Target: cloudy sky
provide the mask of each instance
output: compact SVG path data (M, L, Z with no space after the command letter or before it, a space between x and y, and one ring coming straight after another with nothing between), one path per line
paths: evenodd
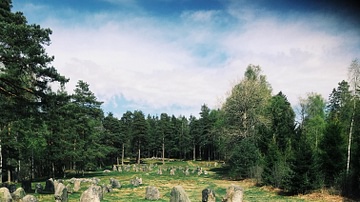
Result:
M35 23L53 30L52 43L48 48L48 53L55 56L54 65L60 73L71 79L67 87L70 93L79 79L90 84L90 89L95 93L99 100L104 102L103 106L104 112L112 112L119 117L127 110L141 110L146 114L159 115L163 112L176 115L198 115L201 105L205 103L211 108L219 107L235 83L241 79L248 64L260 65L273 89L273 95L281 90L295 107L300 97L305 97L308 92L318 92L326 98L341 80L347 79L347 68L353 59L360 57L360 38L359 13L351 0L340 3L334 0L316 1L257 0L60 0L13 0L13 11L22 11L30 23Z

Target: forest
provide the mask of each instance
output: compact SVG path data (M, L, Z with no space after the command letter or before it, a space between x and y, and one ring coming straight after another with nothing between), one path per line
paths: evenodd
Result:
M69 80L66 76L60 74L51 64L55 58L46 54L46 47L50 45L51 30L35 24L28 24L25 16L20 12L11 12L11 1L0 1L0 183L33 179L45 177L63 177L69 169L79 173L90 170L96 170L111 165L124 163L124 159L134 159L136 163L141 164L143 158L172 159L214 161L221 162L228 170L228 175L234 179L242 179L253 178L260 184L273 186L294 194L303 193L323 188L332 189L345 196L357 197L360 192L360 65L358 60L344 61L344 66L348 66L348 78L338 82L338 86L329 86L329 98L324 98L316 92L310 93L299 100L298 110L294 109L282 92L273 92L270 84L261 70L260 66L248 65L242 79L234 86L220 108L212 109L205 104L199 107L199 116L174 116L165 112L158 115L146 115L140 110L128 111L119 117L103 112L102 105L85 81L78 81L74 92L66 92L66 84Z

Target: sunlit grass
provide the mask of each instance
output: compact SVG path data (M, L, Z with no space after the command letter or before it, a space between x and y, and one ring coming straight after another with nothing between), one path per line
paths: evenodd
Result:
M171 189L175 186L180 185L182 186L192 201L201 201L201 193L203 189L210 188L216 192L216 201L220 201L226 194L226 189L232 184L238 185L244 188L244 201L291 201L289 202L305 201L305 199L294 196L282 196L273 191L266 190L256 186L254 182L248 180L244 181L231 181L222 177L221 172L224 172L218 164L217 170L214 166L214 163L204 162L182 161L167 162L163 166L160 161L147 161L146 164L156 163L164 169L163 174L157 175L158 167L153 168L152 171L146 172L136 172L132 170L128 172L119 172L113 171L109 173L105 173L101 171L88 173L83 177L89 178L96 177L101 180L99 185L108 184L111 177L120 181L122 186L120 189L113 189L113 191L105 194L102 201L106 202L117 201L145 201L145 190L148 185L156 186L159 190L161 197L158 201L169 201ZM81 188L78 192L69 194L69 202L78 202L82 192L86 190L90 185L90 183L82 183ZM190 170L190 175L186 176L181 170L177 169L174 175L170 175L169 170L164 170L173 167L179 168L180 167L184 169L187 165ZM53 201L54 199L53 194L33 194L41 201ZM129 181L135 177L139 177L143 179L143 184L135 188ZM193 173L191 172L198 167L201 167L209 172L207 175L202 174L198 177L197 172ZM82 178L80 175L76 178ZM318 200L310 200L314 202Z

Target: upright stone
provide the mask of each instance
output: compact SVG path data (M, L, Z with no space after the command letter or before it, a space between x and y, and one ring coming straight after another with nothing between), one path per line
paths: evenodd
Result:
M225 198L222 200L225 202L242 202L243 200L243 188L239 186L235 185L231 185L231 186L227 188L227 192Z
M12 200L13 200L11 195L9 189L5 187L1 187L3 188L0 188L0 201L3 202L12 202Z
M31 195L26 195L26 196L22 198L22 202L40 202L38 200L35 196Z
M95 185L91 185L88 189L83 192L80 198L80 202L100 202L102 194L98 192L98 188L96 187L99 187Z
M140 178L136 177L136 178L131 180L130 183L134 186L138 186L142 184L142 178Z
M148 186L146 189L146 192L145 199L150 200L158 200L160 198L160 194L158 189L156 187L152 186Z
M55 200L55 202L68 202L68 194L67 189L63 183L58 183L60 184L57 184L54 196Z
M190 202L190 200L187 195L183 188L180 186L176 186L171 190L170 197L170 202Z
M74 180L74 184L73 191L75 192L79 191L81 187L81 180L80 179L76 179Z
M45 189L44 191L47 192L51 193L55 193L54 181L51 177L50 179L46 180Z
M117 171L117 166L115 165L113 165L113 171Z
M162 170L160 166L157 173L158 175L162 175Z
M35 186L35 193L39 194L43 192L43 185L41 183L37 183Z
M11 194L14 201L18 201L23 198L26 194L23 188L21 187L19 188L18 188Z
M205 188L202 192L202 202L214 202L216 201L215 192L212 190L208 188L206 190Z
M29 180L25 180L21 182L21 186L25 191L26 192L30 192L31 190L31 181Z
M121 184L120 183L117 179L111 178L110 179L110 183L112 188L121 188Z
M175 175L175 169L171 169L170 171L170 175Z

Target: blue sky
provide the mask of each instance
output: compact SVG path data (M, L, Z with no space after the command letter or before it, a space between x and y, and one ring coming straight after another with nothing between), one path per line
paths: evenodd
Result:
M70 93L78 80L86 81L99 100L104 101L103 107L105 112L112 112L119 117L127 110L141 110L146 114L158 115L163 112L176 115L198 115L201 105L205 103L211 108L220 107L234 84L241 79L248 64L260 65L273 89L273 95L281 90L295 107L300 97L306 97L307 93L314 92L320 93L326 99L338 82L347 78L347 68L353 59L360 57L360 30L359 21L360 17L353 1L340 1L330 0L326 1L244 0L61 0L13 0L13 11L22 11L30 23L35 23L53 30L52 43L47 49L49 54L55 56L54 65L60 73L70 78L67 88Z

